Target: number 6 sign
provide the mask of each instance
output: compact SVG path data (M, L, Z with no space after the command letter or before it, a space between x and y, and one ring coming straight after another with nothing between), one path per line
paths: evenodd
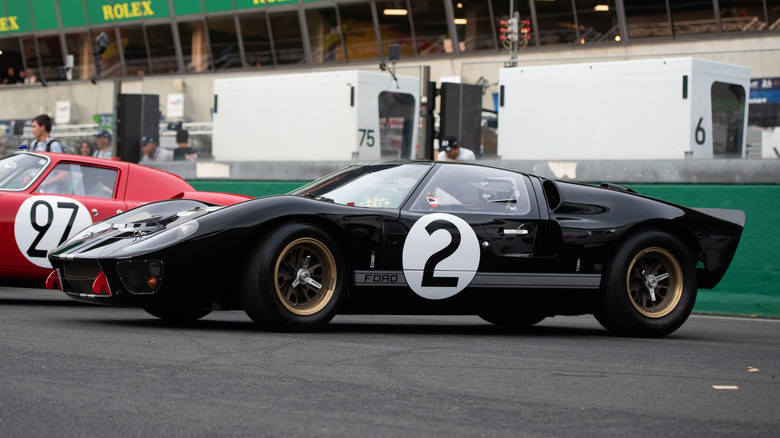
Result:
M47 258L47 253L63 242L74 233L92 224L92 220L85 206L79 202L69 198L53 196L32 196L23 202L18 211L15 219L14 230L15 239L20 252L32 263L43 268L51 268L51 264Z
M405 242L402 255L403 270L407 283L416 294L428 299L442 299L451 297L464 289L474 277L479 264L480 256L478 239L472 228L462 219L453 215L442 213L435 213L421 217L412 227Z

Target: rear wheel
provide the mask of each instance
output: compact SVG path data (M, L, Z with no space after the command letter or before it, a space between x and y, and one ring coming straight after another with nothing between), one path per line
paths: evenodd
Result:
M268 238L257 248L246 272L241 293L242 303L247 314L259 325L273 330L290 331L306 331L318 329L328 323L335 315L342 298L345 283L343 262L337 244L326 232L313 225L292 223L284 225L267 234Z
M613 260L606 268L602 293L596 317L604 327L620 335L652 337L664 336L678 329L687 319L694 305L697 293L693 260L688 250L677 238L662 232L644 232L631 237L620 246Z
M164 320L178 322L187 322L199 320L211 313L211 309L183 309L160 306L147 306L142 309L151 315Z

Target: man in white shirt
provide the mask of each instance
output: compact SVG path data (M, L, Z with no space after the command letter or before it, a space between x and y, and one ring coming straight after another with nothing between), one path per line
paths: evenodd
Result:
M467 148L461 148L457 140L454 136L447 136L441 140L437 160L440 161L467 161L476 159L474 152Z
M145 136L141 138L140 144L142 157L139 162L161 161L172 161L173 157L173 152L164 148L158 147L158 141L156 137L149 136Z

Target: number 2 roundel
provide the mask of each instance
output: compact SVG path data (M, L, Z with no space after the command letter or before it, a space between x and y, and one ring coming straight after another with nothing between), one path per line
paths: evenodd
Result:
M86 207L81 203L73 199L55 196L31 196L23 202L16 214L14 229L15 240L19 250L25 258L35 265L44 268L52 268L46 253L58 246L68 238L82 229L93 223Z
M404 245L402 256L403 270L407 283L414 292L426 299L442 299L451 297L464 289L475 276L479 264L480 254L478 239L472 228L462 219L454 215L442 213L435 213L421 217L411 228Z

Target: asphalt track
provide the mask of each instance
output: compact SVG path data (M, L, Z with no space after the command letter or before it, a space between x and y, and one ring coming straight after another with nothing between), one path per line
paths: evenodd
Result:
M4 437L149 437L263 436L284 437L448 437L589 436L777 437L780 433L780 320L736 318L694 315L680 330L663 339L616 338L604 331L592 317L556 317L524 332L501 330L473 317L338 316L322 333L284 334L258 331L242 312L217 312L192 325L168 324L135 309L104 308L77 303L55 291L0 288L0 362L0 434Z

